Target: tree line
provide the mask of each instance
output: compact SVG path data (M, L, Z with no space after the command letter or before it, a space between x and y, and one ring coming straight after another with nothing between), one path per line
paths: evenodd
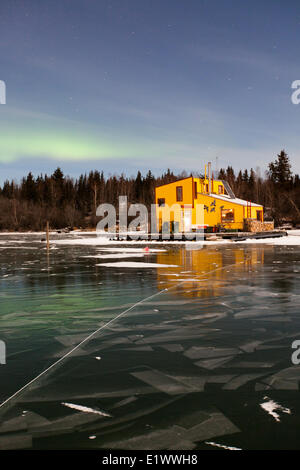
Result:
M13 180L7 180L0 188L0 230L44 230L47 220L52 228L84 228L95 227L97 222L96 211L97 206L102 203L110 203L118 207L118 196L127 195L129 203L142 203L149 207L154 201L154 192L157 185L166 184L190 175L186 171L176 175L169 169L160 176L154 176L150 170L144 177L139 170L134 178L123 175L105 177L103 172L95 171L73 178L63 174L61 169L57 168L52 175L41 175L35 178L31 172L18 183ZM222 168L214 178L227 180L237 197L262 204L265 208L265 214L267 218L274 219L277 225L286 222L300 225L300 176L292 173L291 166L288 155L283 149L274 161L269 164L266 173L262 176L259 170L247 169L236 174L232 167ZM203 177L202 173L194 176Z
M276 226L287 223L294 225L300 225L300 178L298 174L293 174L290 161L286 152L283 149L277 156L275 160L269 164L262 176L260 169L254 171L253 169L241 171L236 175L232 167L228 165L227 169L221 169L219 173L219 178L227 180L238 198L258 203L264 206L265 220L274 220Z

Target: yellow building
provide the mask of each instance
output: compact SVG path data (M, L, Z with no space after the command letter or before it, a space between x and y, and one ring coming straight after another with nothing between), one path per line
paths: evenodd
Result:
M170 221L174 223L174 231L190 231L198 229L211 227L216 229L237 230L244 230L244 219L252 219L263 223L263 206L252 202L236 198L232 190L227 182L223 180L215 180L211 177L200 178L191 176L186 178L167 184L156 187L155 192L156 214L156 219L159 230L161 231L164 223L168 220L168 213L170 210ZM196 218L197 205L202 205L204 212L203 223L199 224ZM169 209L172 205L176 205L177 209L173 211Z

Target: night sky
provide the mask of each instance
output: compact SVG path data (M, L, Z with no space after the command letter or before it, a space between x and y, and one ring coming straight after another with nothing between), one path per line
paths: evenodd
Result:
M299 38L300 34L300 1L288 0L64 0L0 0L0 79L5 81L7 89L7 103L0 106L0 179L21 177L30 170L35 174L50 173L59 165L66 174L75 175L93 169L104 170L106 174L123 172L132 176L139 168L143 173L150 168L155 174L170 167L174 171L201 171L208 160L219 167L231 165L236 169L260 167L262 173L283 147L289 155L295 172L300 172L300 106L291 103L291 83L300 78Z

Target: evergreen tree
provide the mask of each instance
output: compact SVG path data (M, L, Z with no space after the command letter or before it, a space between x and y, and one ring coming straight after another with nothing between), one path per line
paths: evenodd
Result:
M34 201L38 198L37 197L36 183L33 176L31 172L29 172L26 178L27 179L23 179L21 193L24 198L25 199L29 200Z
M137 176L134 183L134 196L136 201L140 201L142 196L142 189L143 183L142 176L140 171L138 171Z
M288 156L284 150L283 150L277 155L277 159L269 164L269 174L271 181L277 184L285 184L290 182L292 177L291 166Z
M246 168L243 173L242 179L243 177L243 182L248 183L249 179L248 171Z
M222 168L221 168L218 175L218 179L223 180L227 179L226 178L226 173L224 169Z
M54 172L52 176L52 178L53 178L55 182L62 184L64 179L64 177L63 173L60 168L61 167L57 167L57 168Z

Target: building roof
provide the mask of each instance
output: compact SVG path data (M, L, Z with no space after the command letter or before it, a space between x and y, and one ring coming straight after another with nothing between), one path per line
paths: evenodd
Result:
M237 204L245 206L247 206L247 204L251 204L252 207L262 207L262 205L251 202L248 202L245 200L237 198L230 198L230 197L226 195L222 195L210 193L209 196L218 199L223 200L227 202L231 202Z

